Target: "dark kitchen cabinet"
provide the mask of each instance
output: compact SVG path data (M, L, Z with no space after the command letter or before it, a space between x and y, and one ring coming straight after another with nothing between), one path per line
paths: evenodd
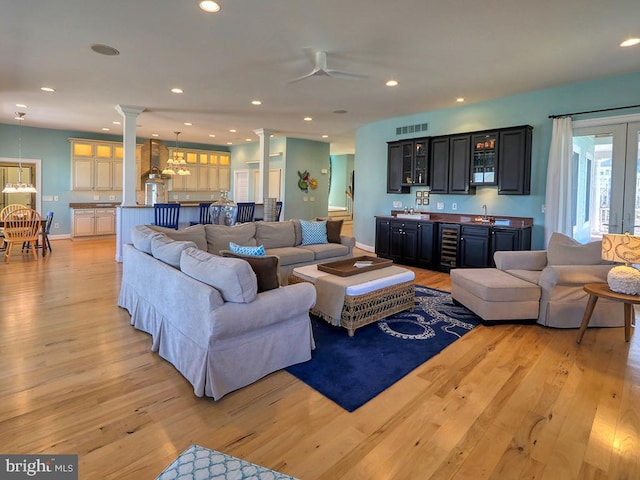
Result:
M471 267L480 268L489 266L490 262L490 250L491 226L475 225L462 225L461 228L458 267Z
M395 262L400 263L416 264L418 257L418 233L417 222L413 221L393 221L392 219L391 223L390 256Z
M435 266L435 237L437 229L437 224L433 222L425 222L419 221L417 224L417 249L418 267L429 268Z
M391 229L391 221L387 218L376 218L375 252L380 257L387 258L391 258L390 253Z
M531 239L532 231L531 227L513 228L492 226L491 251L491 265L493 265L493 254L497 251L510 251L531 250Z
M471 136L466 135L458 135L432 138L430 144L430 181L431 193L471 194L475 192L474 188L470 186L469 178L470 160L470 146Z
M448 193L449 177L449 136L445 137L436 137L431 139L430 146L430 181L431 193Z
M420 138L418 139L407 140L388 143L387 178L387 193L409 193L410 186L424 186L428 185L428 180L429 138Z
M390 142L388 145L387 172L387 193L394 193L407 194L411 192L409 186L403 185L403 180L405 173L405 159L403 155L405 148L405 142Z
M449 188L448 193L453 194L470 194L475 193L475 187L470 186L470 151L471 135L458 135L450 137L449 174Z
M497 145L498 134L494 131L471 135L471 154L470 179L471 185L481 186L496 185L497 183L498 154Z
M530 195L531 167L532 126L523 126L499 130L498 143L498 194L523 195Z

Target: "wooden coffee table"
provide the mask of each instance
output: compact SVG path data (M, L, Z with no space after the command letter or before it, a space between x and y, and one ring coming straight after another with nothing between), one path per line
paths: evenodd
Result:
M580 344L588 325L597 302L598 298L605 298L609 300L616 301L624 303L624 319L625 341L630 341L630 333L631 321L633 317L633 305L640 304L640 296L633 295L629 295L612 291L606 283L593 283L584 285L583 289L590 295L579 331L576 343Z
M311 313L334 325L341 326L347 329L349 336L353 336L356 329L405 310L413 310L415 303L415 274L410 270L396 266L391 266L345 277L334 275L317 269L317 264L295 268L289 279L289 283L309 282L315 284L318 297L315 306L311 309ZM329 284L331 288L331 294L316 284L319 277L325 285ZM342 296L332 295L337 290L344 292Z

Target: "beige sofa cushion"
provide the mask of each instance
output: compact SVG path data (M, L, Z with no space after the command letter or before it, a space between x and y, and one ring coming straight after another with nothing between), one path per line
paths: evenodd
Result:
M283 266L301 263L309 263L314 261L315 257L313 251L298 247L283 247L279 248L266 249L267 255L275 255L279 257L281 266Z
M207 245L207 251L214 254L219 255L221 250L229 250L229 243L232 242L242 246L258 246L255 237L256 230L255 223L245 223L247 224L235 225L230 227L222 225L205 225L205 233Z
M188 241L176 241L163 234L151 238L151 252L153 257L175 268L180 268L180 258L183 250L190 248L197 248L197 246L194 242Z
M349 254L349 249L347 246L337 243L327 243L323 244L304 245L297 248L307 250L313 252L314 256L314 260L323 260L341 256Z
M560 233L555 232L550 238L547 250L548 265L593 265L606 263L601 259L602 242L598 241L585 244L581 244L572 238Z
M501 270L490 268L464 269L453 269L450 271L451 281L464 290L483 300L491 302L505 302L538 301L541 293L540 289L537 285L515 277Z
M132 242L135 248L148 254L151 254L151 242L152 238L161 236L162 234L152 229L145 225L136 225L131 231L131 236Z
M262 244L267 249L271 248L292 247L296 245L296 236L293 222L267 222L261 221L255 223L256 232L255 236L257 244Z
M180 268L183 273L212 287L219 291L226 302L241 303L250 303L257 297L257 278L248 262L240 259L222 257L194 248L183 250L180 260Z
M149 225L148 228L164 234L170 238L177 241L193 241L199 249L207 251L207 243L205 233L204 225L200 224L179 230L153 225Z

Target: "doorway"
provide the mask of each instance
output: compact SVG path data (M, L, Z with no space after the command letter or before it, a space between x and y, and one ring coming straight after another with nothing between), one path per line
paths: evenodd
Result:
M640 120L624 123L614 123L589 126L580 126L581 122L575 122L573 132L573 191L574 203L572 215L574 228L573 237L582 242L600 240L605 233L619 233L628 232L636 235L640 234Z
M0 158L0 191L8 183L17 183L19 179L25 183L30 183L35 186L38 193L4 193L0 194L0 210L6 206L12 204L20 204L41 211L41 198L40 194L41 190L40 178L41 180L40 167L41 161L38 159L21 160L21 165L17 159L7 158Z

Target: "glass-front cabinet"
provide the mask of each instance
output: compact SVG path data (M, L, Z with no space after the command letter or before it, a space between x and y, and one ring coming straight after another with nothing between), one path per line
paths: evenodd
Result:
M497 185L497 132L489 132L472 136L471 180L471 185Z

